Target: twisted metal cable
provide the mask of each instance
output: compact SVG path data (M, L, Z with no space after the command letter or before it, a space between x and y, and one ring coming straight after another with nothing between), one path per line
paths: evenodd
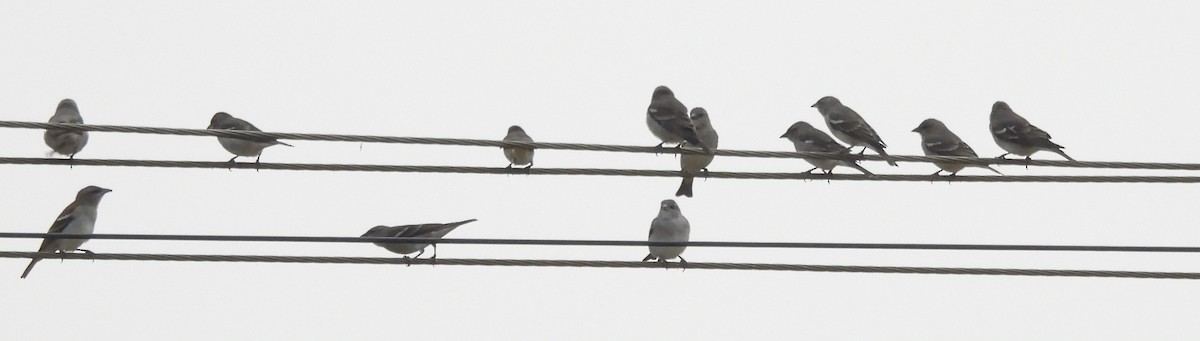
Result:
M358 243L427 243L450 244L495 245L587 246L674 246L752 248L825 249L921 250L971 250L994 251L1063 251L1195 253L1200 252L1200 247L1170 246L1100 246L1078 245L1003 245L981 244L911 244L889 243L822 243L800 242L754 242L718 241L662 242L612 240L563 240L541 239L485 239L437 238L361 237L285 236L189 235L146 234L80 234L0 232L0 238L104 239L113 240L215 241L256 242Z
M574 267L597 268L648 268L652 269L675 268L721 270L756 270L857 273L922 274L1034 276L1071 277L1141 278L1150 279L1200 279L1200 273L1088 270L1036 269L974 268L869 266L823 265L746 263L708 263L690 262L686 264L620 261L568 260L513 259L412 259L394 257L328 257L294 256L232 255L146 254L97 254L91 255L80 253L57 254L53 253L0 251L0 258L26 258L37 257L49 259L122 260L153 261L239 262L329 264L394 264L492 266L519 267Z
M580 168L549 168L513 169L494 167L379 165L350 164L244 163L197 161L135 160L109 159L57 159L0 157L0 164L52 165L69 166L110 166L178 168L239 169L274 170L335 171L425 173L497 174L508 175L582 175L660 177L680 177L686 174L677 170L647 170ZM956 182L1091 183L1200 183L1200 177L1187 176L969 176L895 175L823 174L768 172L709 172L706 177L721 179L798 180L876 181L931 182L939 181Z
M0 127L36 129L60 129L106 132L193 136L209 136L243 138L265 137L281 139L323 141L445 145L501 147L518 147L544 149L645 153L667 154L701 153L693 149L660 148L656 147L570 143L522 142L510 142L493 140L442 138L402 137L370 135L320 134L263 132L229 130L185 129L149 127L12 121L0 121ZM1200 164L1178 163L1112 162L1008 159L960 157L890 155L895 161L910 162L949 162L982 165L1007 165L1088 168L1182 170L1200 170ZM812 152L787 152L731 150L722 149L714 152L720 156L768 158L805 158L883 161L883 157L876 155L836 154Z

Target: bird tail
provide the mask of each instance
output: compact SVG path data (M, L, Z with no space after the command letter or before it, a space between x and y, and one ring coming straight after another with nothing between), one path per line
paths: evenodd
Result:
M869 171L860 165L856 162L845 162L844 164L857 170L868 176L875 176L875 174Z
M678 197L679 196L693 197L693 189L694 177L684 177L681 182L680 186L675 195Z
M694 146L696 146L702 149L704 153L709 154L713 153L712 149L696 134L692 134L687 138L685 140L686 142Z
M1003 176L1004 174L994 168L989 165L981 165L981 167L985 168L999 175L1001 175Z
M447 224L447 225L451 225L455 227L463 225L469 223L477 221L477 219L470 219L462 221Z
M276 140L275 142L276 144L290 147L294 147L294 146L284 142Z
M20 278L25 279L31 271L37 262L41 260L41 258L32 258L31 261L25 269Z
M892 166L898 166L894 159L884 151L884 147L881 145L872 145L870 148L877 152L880 156L884 157L887 163Z
M1062 148L1060 145L1060 147L1052 149L1050 151L1054 152L1070 161L1076 161L1076 160L1067 155L1063 150L1062 152Z

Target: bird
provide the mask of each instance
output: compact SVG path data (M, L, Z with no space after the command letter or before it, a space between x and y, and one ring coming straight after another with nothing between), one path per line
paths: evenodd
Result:
M706 153L711 153L711 148L701 139L688 114L687 108L680 101L676 99L673 92L667 86L658 86L654 91L651 102L647 110L646 117L647 124L652 134L659 138L662 142L657 146L661 148L666 143L678 143L677 148L682 148L684 142L688 142L694 146L698 146Z
M89 234L93 233L97 217L97 207L103 196L113 190L89 185L78 192L74 201L63 210L50 227L48 233L71 234ZM78 248L89 239L59 239L45 238L37 252L57 252L66 253L78 250L91 255L95 254L91 251ZM26 278L34 266L43 258L33 257L20 278Z
M819 152L850 155L850 149L837 142L833 138L804 121L798 121L788 128L779 138L786 138L793 143L796 152ZM864 168L855 161L834 159L806 158L803 159L815 167L804 173L810 173L819 168L826 174L830 174L836 166L841 165L854 168L864 174L873 176L874 174Z
M694 178L693 174L702 173L707 174L708 171L706 167L713 161L715 155L711 154L690 154L683 154L680 158L681 169L685 174L675 195L680 196L693 197L693 186ZM712 148L718 148L719 137L712 125L707 111L704 108L696 107L691 110L690 117L701 140L708 144Z
M865 147L859 154L863 154L868 147L883 157L890 166L898 166L895 161L884 150L887 146L871 126L854 110L844 105L836 98L832 96L825 96L812 105L823 117L832 134L852 147L859 146Z
M519 166L526 165L525 169L531 168L533 164L534 149L529 148L509 147L502 147L505 158L511 163L506 168L511 169L515 165ZM507 134L503 139L504 141L515 142L534 142L530 136L526 134L522 127L514 125L508 128Z
M44 142L53 150L49 153L55 153L67 156L72 160L76 154L82 150L87 144L89 135L87 131L81 131L62 129L47 129L44 135ZM49 120L49 123L69 123L80 124L84 123L75 101L71 99L63 99L59 103L55 112Z
M263 149L276 145L282 145L292 147L292 145L279 141L275 138L261 137L231 138L233 137L218 137L219 143L228 151L236 155L228 161L232 163L239 157L243 156L250 157L256 157L255 164L259 163ZM219 112L214 114L207 129L218 130L237 130L261 132L261 130L245 120L239 119L225 112Z
M1024 118L1013 111L1008 104L1003 101L996 101L992 108L989 127L994 140L1006 153L997 158L1004 158L1011 153L1020 156L1025 156L1025 160L1031 160L1030 156L1034 153L1042 150L1054 152L1071 161L1076 161L1061 150L1066 148L1050 141L1051 137L1047 132L1031 124Z
M656 218L652 220L648 238L648 242L688 242L690 232L690 225L687 219L683 216L677 203L673 199L662 200L660 210ZM642 261L654 260L660 263L666 263L669 259L680 258L680 263L687 264L686 260L680 255L687 246L649 246L649 253Z
M979 157L974 150L955 134L947 128L945 124L936 119L931 118L925 120L917 127L912 130L921 136L921 146L926 156L933 156ZM945 162L932 162L941 169L931 175L939 175L943 171L949 172L952 177L967 166L985 168L1003 176L1003 174L989 165L983 164L953 163Z
M450 223L434 223L394 226L387 226L381 225L373 227L363 234L361 237L396 237L419 238L441 238L459 226L476 221L476 219L469 219L467 220ZM413 259L420 257L423 254L426 247L432 244L434 249L434 254L429 258L436 263L436 243L383 243L377 242L373 244L395 253L402 254L406 260L409 260L408 253L419 252Z

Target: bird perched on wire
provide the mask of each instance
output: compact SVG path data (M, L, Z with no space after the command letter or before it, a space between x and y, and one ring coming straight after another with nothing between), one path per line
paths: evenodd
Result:
M682 214L679 207L675 201L670 199L661 201L659 215L652 220L648 238L649 242L689 242L690 226L688 221ZM687 246L649 246L649 253L642 261L654 260L660 263L666 263L669 259L679 258L681 263L686 264L686 260L681 255Z
M833 138L804 121L798 121L791 126L779 138L785 138L792 142L797 152L818 152L850 155L850 149L836 142ZM815 167L804 173L809 173L820 168L824 174L830 174L836 166L841 165L853 168L867 175L875 175L864 168L855 161L832 159L810 158L802 158Z
M534 149L530 148L508 147L502 147L505 158L511 163L506 168L511 169L515 165L519 166L526 165L525 169L530 169L533 165ZM513 125L508 130L507 134L502 141L515 142L534 142L532 138L518 125Z
M393 226L374 226L360 237L396 237L419 238L434 238L439 239L460 226L477 220L475 219L464 220L464 221L449 223L435 223ZM429 258L436 263L437 248L435 243L380 243L378 242L373 244L395 253L402 254L407 261L410 258L406 255L415 252L419 252L413 259L420 257L423 253L425 248L432 244L434 249L434 254Z
M945 124L936 119L931 118L923 121L919 126L912 130L921 136L921 146L926 156L933 156L979 157L974 150L955 134L947 128ZM984 164L954 163L948 162L932 162L941 169L931 175L939 175L943 171L949 172L952 177L967 166L989 169L997 174L1003 175L1002 173L988 165Z
M677 148L682 148L684 141L699 147L706 153L712 153L710 146L702 140L688 115L687 109L680 101L676 99L672 91L666 86L659 86L654 90L651 103L647 109L646 118L647 124L651 132L663 142L657 146L661 148L666 143L678 143Z
M282 145L292 147L292 145L279 141L275 138L261 137L232 138L230 137L218 137L218 140L222 147L235 155L229 162L234 162L239 156L256 157L255 164L259 163L263 149L276 145ZM261 130L245 120L239 119L225 112L219 112L214 114L207 129L218 130L237 130L261 132Z
M88 186L78 192L75 200L64 209L52 224L48 232L52 234L93 234L97 216L97 208L101 198L112 190L94 186ZM79 250L88 254L95 254L88 250L78 248L89 239L59 239L45 238L37 252L55 252L66 253ZM26 278L32 269L42 258L33 257L20 278Z
M681 169L685 174L675 195L680 196L693 197L693 192L694 174L702 173L707 174L708 171L706 167L713 161L715 155L711 154L689 154L691 153L680 156ZM717 148L719 143L719 136L712 126L709 115L705 109L700 107L696 107L691 110L690 117L701 141L706 142L710 148ZM685 143L690 145L690 141Z
M1031 160L1030 156L1034 153L1042 150L1054 152L1071 161L1076 161L1061 150L1065 147L1050 141L1051 137L1047 132L1031 124L1025 119L1013 111L1008 104L1002 101L996 101L992 108L989 127L995 142L1006 152L998 158L1003 158L1011 153L1020 156L1025 156L1025 160Z
M832 134L852 147L859 146L865 147L859 154L863 154L868 147L884 158L889 165L897 166L896 162L884 151L887 146L873 128L854 110L844 105L836 98L832 96L825 96L812 105L823 117Z
M67 156L71 159L87 145L89 135L87 131L79 131L63 129L47 129L44 134L44 141L52 150L47 156L55 153ZM80 124L84 123L78 108L76 102L71 99L63 99L59 103L55 112L49 120L48 123L69 123Z

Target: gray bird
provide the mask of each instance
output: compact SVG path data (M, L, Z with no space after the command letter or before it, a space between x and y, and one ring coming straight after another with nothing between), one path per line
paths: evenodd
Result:
M646 118L647 124L651 132L662 141L657 147L661 147L666 143L678 143L678 148L682 148L682 143L686 141L695 146L701 147L705 153L711 153L711 148L701 139L688 115L687 109L680 101L676 99L672 91L667 86L658 86L652 96L652 100L647 110Z
M841 103L837 98L830 96L825 96L811 106L817 108L831 132L834 136L853 147L858 146L864 147L860 154L861 155L868 147L886 159L888 165L897 166L895 161L884 150L887 146L871 126L855 111Z
M923 121L919 126L912 130L921 136L921 145L925 155L934 156L979 157L971 147L950 130L939 120L931 118ZM1002 173L988 165L960 163L934 162L932 163L941 169L931 175L939 175L943 171L949 172L952 177L967 166L985 168L1001 175Z
M87 145L89 135L87 131L77 131L61 129L47 129L44 135L44 142L52 149L52 153L56 153L67 156L71 159ZM62 99L59 104L53 116L49 119L49 123L69 123L80 124L84 123L76 103L71 99Z
M256 157L255 164L259 163L263 149L276 145L282 145L292 147L292 145L279 141L274 138L241 138L217 137L223 148L236 155L228 161L233 163L237 158L242 156L251 157ZM236 118L224 112L218 112L213 116L207 129L220 130L233 130L256 131L261 132L261 130L250 123L244 120Z
M713 161L715 155L711 154L692 154L683 154L680 158L681 170L688 175L685 175L682 180L680 186L675 195L680 196L693 197L694 174L702 173L707 174L708 171L706 167ZM700 107L696 107L691 110L690 118L694 125L701 140L705 142L712 148L717 148L719 143L719 137L712 125L708 114L706 110Z
M452 223L435 223L393 226L374 226L360 237L396 237L419 238L441 238L458 227L465 224L476 221L476 218ZM423 253L425 248L432 244L434 249L434 254L429 258L436 262L436 243L373 243L376 245L384 248L392 252L404 255L405 260L410 258L406 255L414 252L418 252L414 259L420 257Z
M1054 152L1071 161L1076 161L1061 150L1065 147L1050 141L1051 137L1048 133L1035 126L1031 125L1028 121L1013 111L1008 104L1002 101L996 101L991 110L989 127L996 144L1007 152L998 158L1003 158L1011 153L1020 156L1025 156L1025 160L1031 160L1030 156L1034 153L1042 150Z
M511 163L506 168L512 169L514 165L520 166L527 165L525 169L531 168L533 164L534 149L522 148L503 148L504 157ZM508 130L507 134L502 141L521 142L534 142L530 136L519 126L513 125Z
M661 202L659 215L652 220L648 238L649 242L689 242L690 225L687 219L682 215L679 207L675 201L668 199ZM681 263L687 264L685 259L681 255L687 246L649 246L649 254L641 261L655 260L660 263L666 263L669 259L679 258Z
M66 207L55 220L47 233L70 234L90 234L94 232L97 215L97 208L101 198L112 190L94 186L88 186L78 192L75 200ZM78 248L89 239L55 239L45 238L37 252L51 252L66 253L76 251L80 251L90 254L95 254L88 250ZM20 277L25 279L32 269L42 258L33 257Z
M820 152L850 155L850 149L836 142L833 138L804 121L797 121L779 138L786 138L793 143L796 152ZM804 173L810 173L819 168L826 174L830 174L836 166L841 165L853 168L867 175L875 175L854 161L831 159L805 158L803 159L815 167Z

